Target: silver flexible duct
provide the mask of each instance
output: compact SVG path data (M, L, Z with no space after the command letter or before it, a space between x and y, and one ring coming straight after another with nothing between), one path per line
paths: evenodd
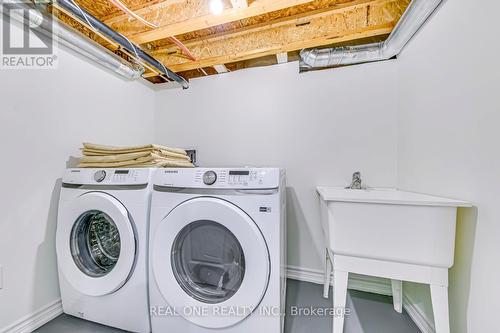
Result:
M80 20L87 23L92 28L118 44L131 54L135 54L137 58L152 66L162 73L163 78L169 81L174 81L181 85L183 89L189 89L189 82L181 76L173 72L169 69L161 62L147 53L137 45L133 43L125 36L119 33L99 20L84 9L79 6L72 0L57 0L57 5L67 11L71 13L71 15Z
M425 22L437 8L443 0L413 0L390 35L385 42L355 46L320 49L314 49L302 50L300 53L300 66L301 70L348 65L392 59L390 58L397 56Z
M9 9L10 17L18 21L23 24L26 24L25 20L21 13L30 9L29 21L30 26L35 30L50 38L57 37L59 43L111 70L125 78L131 80L140 78L145 69L141 66L129 63L100 45L92 41L81 34L71 30L54 20L48 14L42 13L33 6L25 2L21 2L18 0L1 0L5 7ZM7 13L2 14L7 15Z

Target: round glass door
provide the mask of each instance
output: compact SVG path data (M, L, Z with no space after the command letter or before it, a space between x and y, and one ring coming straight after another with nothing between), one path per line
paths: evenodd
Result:
M174 276L181 287L188 295L201 302L211 304L221 303L231 298L239 289L243 281L245 273L245 258L241 244L232 232L222 225L213 221L201 220L192 223L182 229L174 241L172 249L171 260Z
M100 296L112 293L119 289L127 282L133 271L136 258L136 237L132 222L126 208L115 198L105 193L97 192L88 192L62 205L58 218L58 226L56 236L56 246L59 269L64 277L77 291L90 296Z
M213 329L226 328L244 320L257 308L264 296L268 285L271 268L269 251L265 240L257 224L239 207L225 200L209 197L197 197L179 204L160 221L152 221L151 267L156 285L166 302L188 321L198 326ZM238 311L238 315L216 315L222 309L233 309ZM207 316L189 315L184 309L191 309L214 315Z
M70 238L70 243L71 253L76 264L81 271L85 274L94 277L101 277L111 272L116 265L120 255L121 244L120 241L120 235L116 225L110 216L103 212L96 210L92 210L81 215L76 222L73 227Z

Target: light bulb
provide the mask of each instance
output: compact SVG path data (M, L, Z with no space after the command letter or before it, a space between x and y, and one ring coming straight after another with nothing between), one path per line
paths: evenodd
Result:
M210 11L215 15L221 15L224 9L224 5L222 1L223 0L211 0L210 5Z

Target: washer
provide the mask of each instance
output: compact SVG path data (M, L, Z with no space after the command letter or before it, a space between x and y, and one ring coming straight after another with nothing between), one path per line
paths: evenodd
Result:
M132 332L146 333L151 332L150 326L147 282L148 278L147 261L149 216L152 188L152 169L67 169L63 177L56 236L56 246L63 311L67 314Z
M172 169L158 170L153 180L154 186L151 217L150 278L150 296L152 329L153 333L176 332L205 333L221 332L228 333L283 332L286 284L285 275L285 175L282 170L270 168L227 168Z

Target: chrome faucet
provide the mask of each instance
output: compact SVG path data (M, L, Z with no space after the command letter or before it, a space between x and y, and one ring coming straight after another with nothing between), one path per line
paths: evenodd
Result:
M359 172L355 172L352 177L352 181L350 186L346 187L346 189L363 189L361 177L361 173Z

